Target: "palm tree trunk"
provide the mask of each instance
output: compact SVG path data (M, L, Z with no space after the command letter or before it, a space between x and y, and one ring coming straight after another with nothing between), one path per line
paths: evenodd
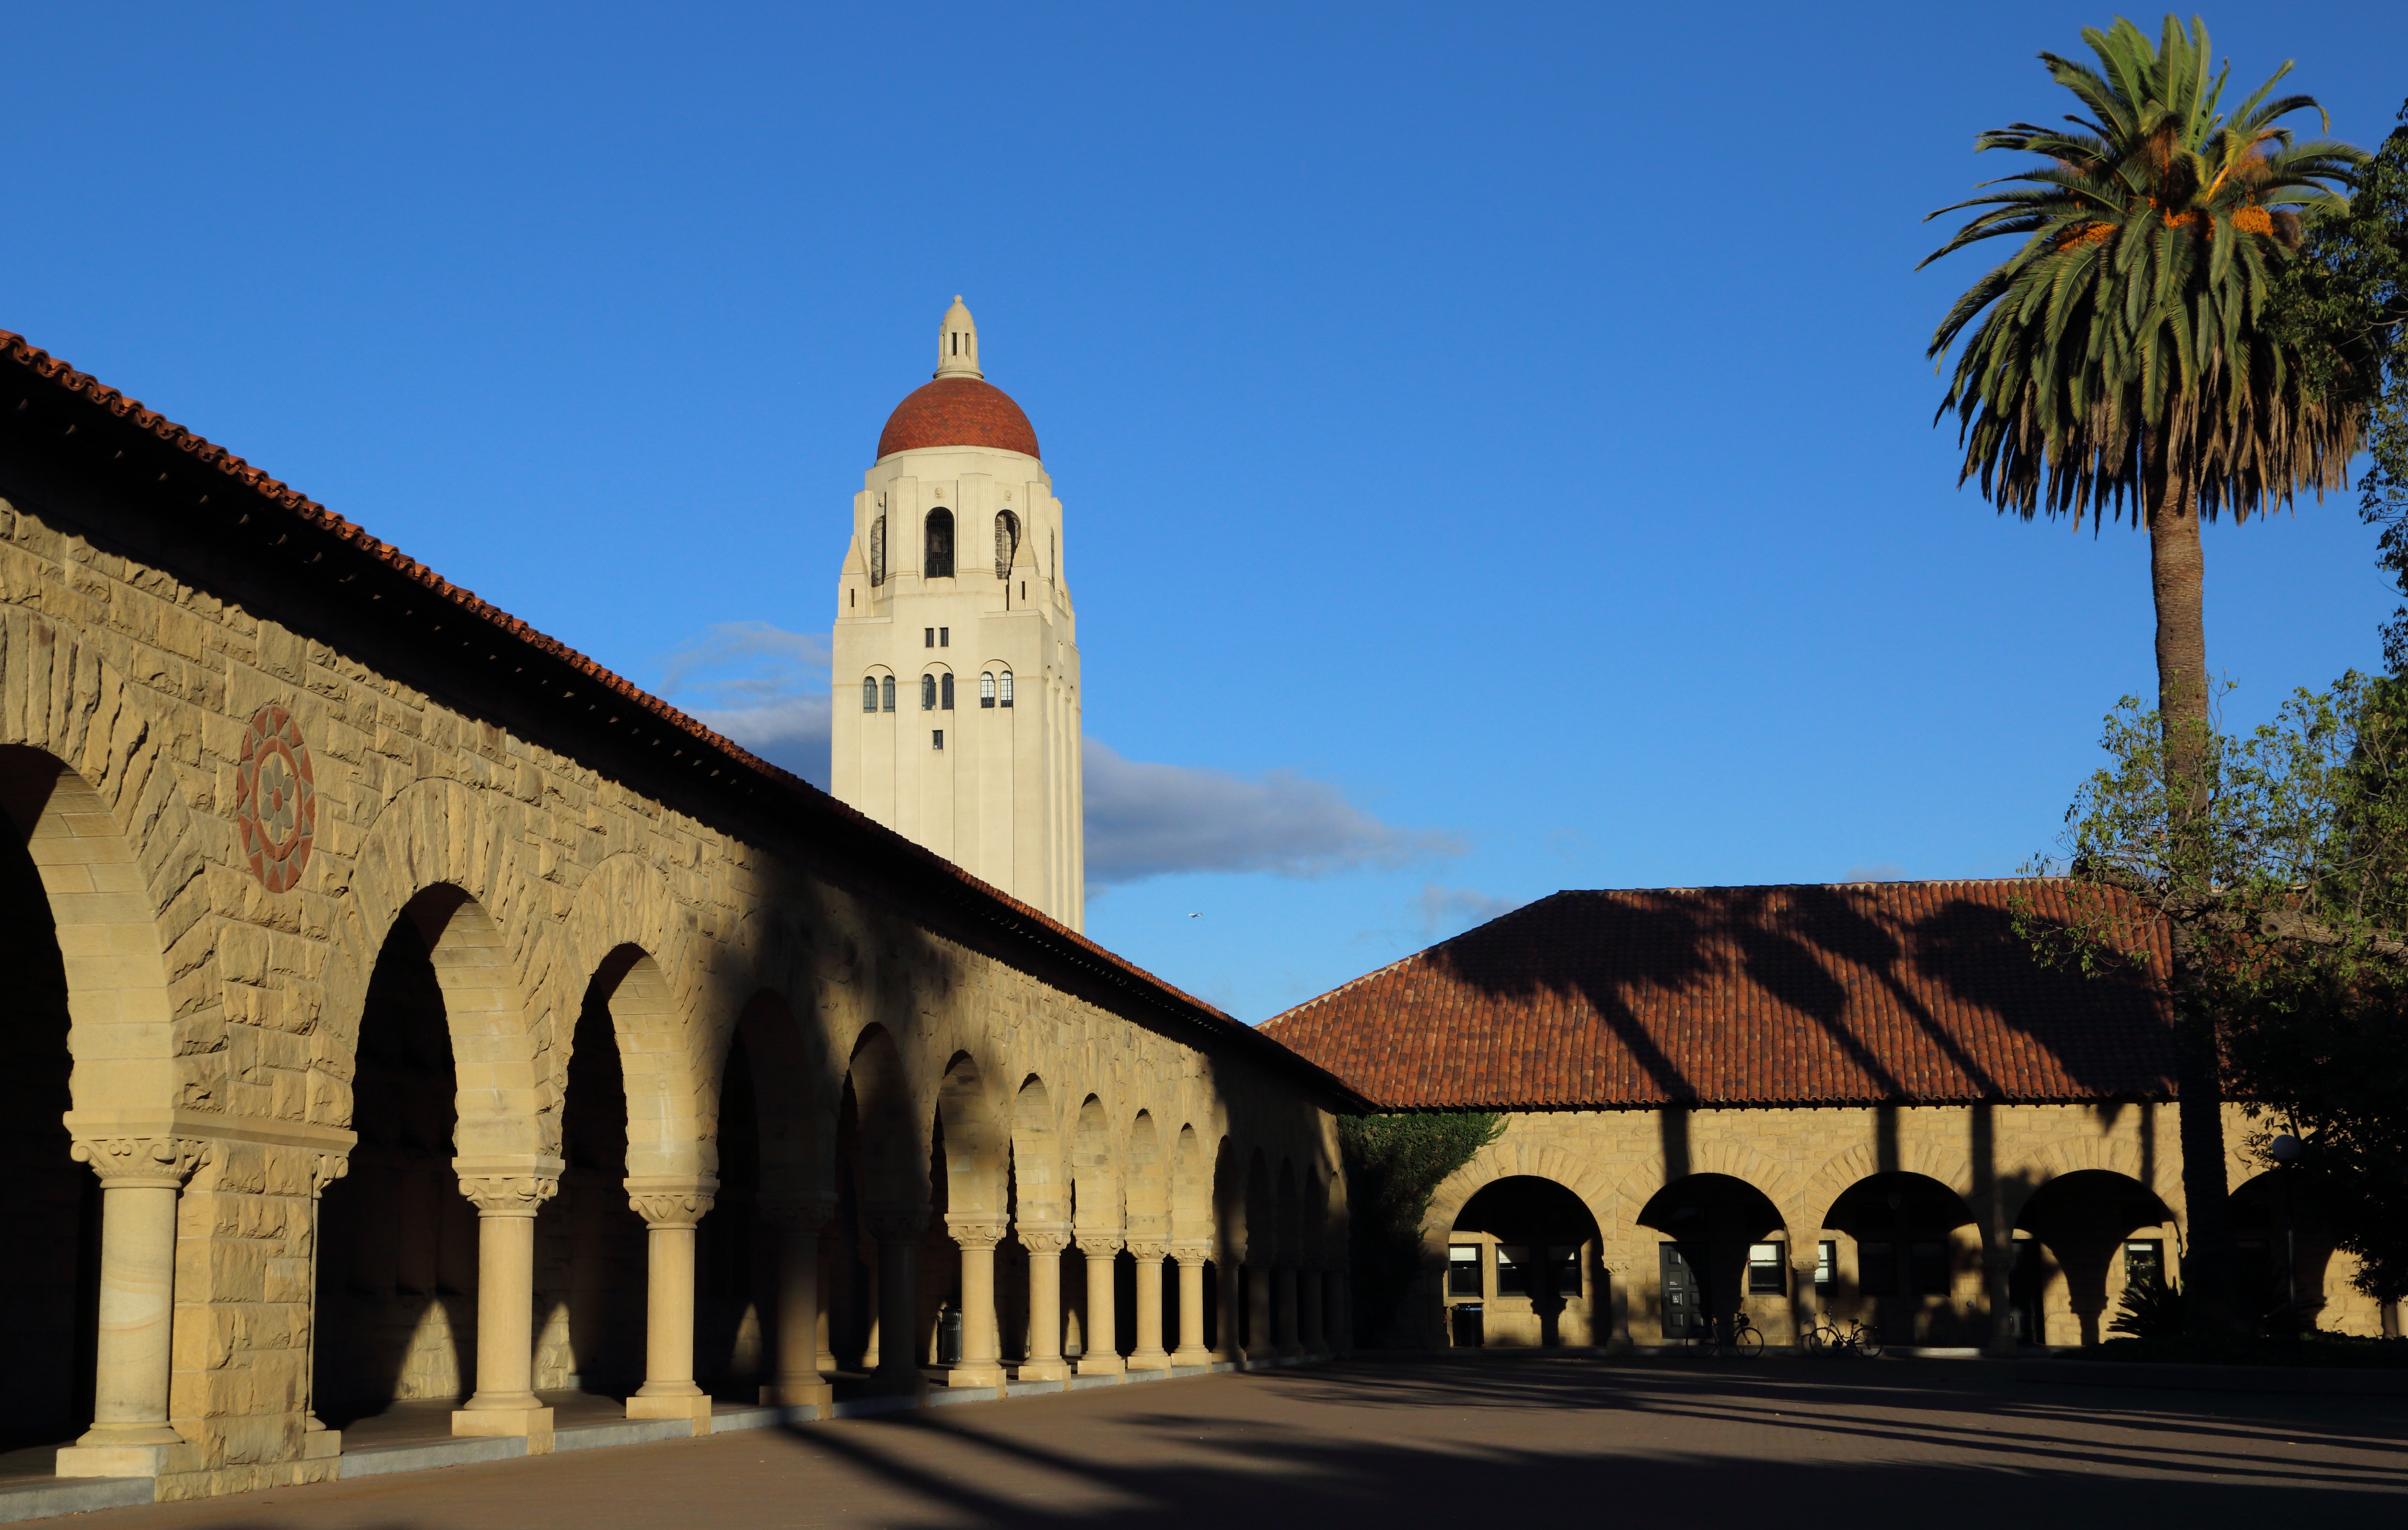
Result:
M2200 950L2212 867L2207 843L2209 710L2203 618L2203 556L2197 508L2182 466L2171 463L2149 527L2161 724L2172 831L2171 994L2178 1049L2178 1113L2188 1242L2183 1267L2187 1331L2219 1336L2236 1331L2237 1253L2229 1196L2215 1017Z

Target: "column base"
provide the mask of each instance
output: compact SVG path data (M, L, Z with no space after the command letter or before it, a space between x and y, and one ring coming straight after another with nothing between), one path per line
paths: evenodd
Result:
M553 1410L547 1406L456 1409L452 1414L452 1434L460 1436L524 1436L528 1455L551 1453L553 1448Z
M1191 1350L1183 1349L1172 1351L1168 1357L1170 1364L1175 1367L1187 1367L1208 1365L1213 1363L1213 1352L1209 1350L1198 1348Z
M179 1438L173 1444L78 1444L57 1450L53 1472L59 1478L154 1478L174 1470L196 1468L200 1464L192 1446Z
M1125 1375L1127 1365L1118 1354L1110 1355L1083 1356L1077 1363L1076 1373L1081 1376Z
M689 1394L646 1395L640 1392L627 1398L624 1416L632 1420L684 1419L692 1422L694 1435L700 1436L710 1434L713 1398L698 1390Z
M1137 1351L1127 1357L1125 1363L1126 1370L1167 1370L1174 1364L1169 1354L1158 1350L1151 1351Z
M996 1364L960 1365L943 1370L944 1385L950 1388L997 1388L1005 1385L1008 1378L1002 1367Z
M302 1442L302 1460L315 1460L340 1456L342 1431L322 1428L305 1433Z
M790 1407L817 1407L824 1412L833 1404L833 1386L823 1378L814 1378L767 1384L759 1389L759 1400L763 1406Z
M1052 1380L1066 1380L1074 1374L1071 1365L1059 1358L1024 1362L1013 1367L1013 1379L1021 1381Z

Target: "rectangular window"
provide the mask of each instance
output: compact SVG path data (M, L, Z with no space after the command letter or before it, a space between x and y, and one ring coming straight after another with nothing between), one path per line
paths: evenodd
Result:
M1551 1246L1547 1251L1555 1294L1568 1299L1580 1297L1583 1293L1583 1277L1581 1248L1576 1246Z
M937 629L931 628L924 629L924 646L933 648L936 644L935 638Z
M2165 1277L2162 1240L2131 1240L2125 1244L2125 1272L2128 1284L2163 1284Z
M933 739L933 749L942 751L944 747L944 729L933 729L932 733Z
M1478 1298L1484 1294L1481 1263L1481 1249L1475 1245L1450 1246L1447 1286L1448 1295Z
M1772 1243L1750 1244L1748 1254L1748 1292L1750 1295L1780 1294L1785 1290L1783 1246Z
M1817 1254L1814 1282L1818 1292L1828 1292L1836 1282L1836 1241L1823 1240L1817 1243Z
M1858 1291L1868 1295L1892 1295L1898 1292L1897 1249L1894 1244L1887 1242L1863 1242L1858 1245Z
M1910 1244L1910 1271L1914 1293L1924 1295L1946 1295L1951 1290L1951 1274L1947 1245L1940 1241L1917 1241Z
M949 647L950 640L950 628L939 628L939 647Z
M1531 1267L1531 1252L1526 1247L1498 1245L1497 1250L1497 1270L1498 1291L1500 1295L1529 1296L1532 1292Z

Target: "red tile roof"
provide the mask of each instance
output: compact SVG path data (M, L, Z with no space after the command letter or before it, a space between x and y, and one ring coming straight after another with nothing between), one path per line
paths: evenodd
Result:
M303 531L329 537L493 628L504 639L561 664L699 744L706 758L722 760L729 778L757 780L798 809L832 840L871 843L876 869L898 884L957 891L979 919L1140 997L1263 1062L1301 1075L1314 1085L1342 1090L1342 1084L1244 1023L1165 981L834 799L817 787L749 752L588 657L440 576L280 481L8 331L0 330L0 358L64 397L95 409L123 427L158 441L273 510L290 513ZM714 787L721 783L721 768L709 772Z
M2020 890L2042 917L2067 917L2064 885L2052 880L1990 881L1561 892L1346 985L1266 1023L1266 1032L1389 1108L1555 1108L2169 1098L2177 1064L2162 983L2168 957L2162 926L2134 916L2154 954L2146 967L2099 979L2041 965L2011 927L2010 899Z
M883 428L877 451L880 458L903 451L934 446L979 446L1010 451L1039 457L1038 439L1025 414L1005 392L981 380L954 377L935 380L915 390L896 407Z

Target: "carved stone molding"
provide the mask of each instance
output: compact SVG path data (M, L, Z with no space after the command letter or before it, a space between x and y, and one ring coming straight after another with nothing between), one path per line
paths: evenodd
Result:
M460 1181L461 1193L474 1205L481 1216L537 1216L542 1203L558 1193L557 1174L524 1172L514 1174L463 1175Z
M313 1155L311 1164L311 1194L319 1197L334 1182L347 1176L351 1165L347 1155L336 1153L320 1153Z
M1168 1241L1156 1239L1135 1239L1128 1242L1126 1246L1133 1259L1141 1263L1160 1263L1168 1254L1169 1247Z
M1115 1232L1082 1232L1076 1236L1077 1246L1089 1257L1115 1254L1123 1246L1123 1235Z
M1072 1240L1070 1228L1067 1224L1022 1221L1015 1227L1015 1234L1020 1243L1031 1255L1058 1255L1068 1248Z
M823 1233L833 1220L836 1207L833 1197L823 1195L766 1195L758 1204L758 1216L791 1234L815 1235Z
M957 1246L966 1249L991 1249L1000 1242L1007 1230L1007 1224L1003 1220L969 1214L959 1218L948 1213L944 1220L947 1232Z
M631 1176L625 1182L630 1206L651 1228L692 1228L713 1208L718 1182L711 1177L683 1178L672 1181Z
M1212 1258L1213 1246L1210 1239L1176 1240L1169 1245L1169 1253L1181 1265L1202 1264Z
M106 1137L78 1140L71 1145L70 1157L92 1167L106 1188L157 1188L179 1189L208 1158L211 1148L206 1140L178 1137Z

